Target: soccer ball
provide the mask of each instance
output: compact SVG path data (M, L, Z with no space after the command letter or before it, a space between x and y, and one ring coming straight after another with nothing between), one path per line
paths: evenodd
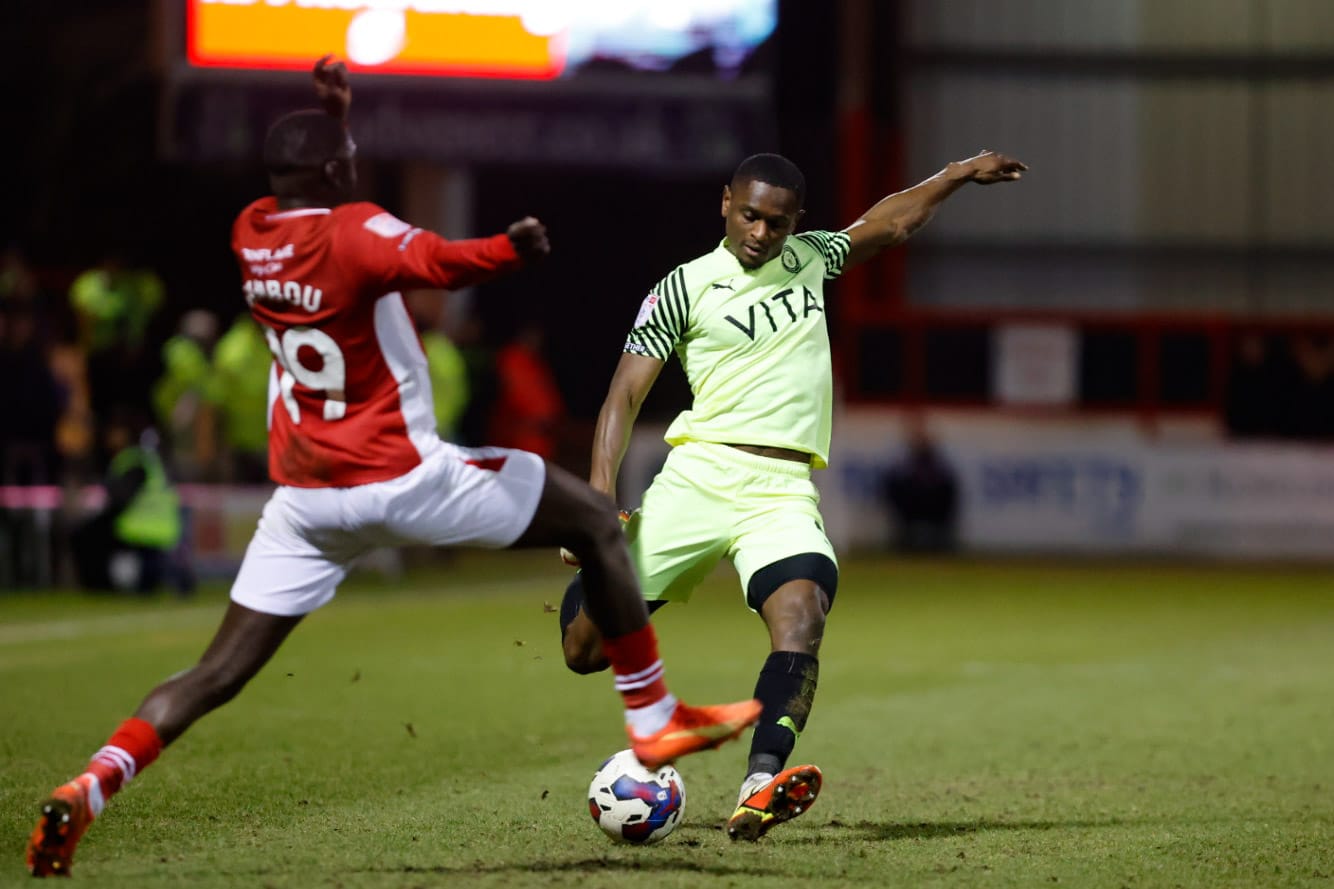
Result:
M602 831L616 842L644 845L657 843L672 833L684 816L685 788L680 774L670 764L652 772L641 764L630 750L622 750L605 761L594 776L589 788L589 812Z

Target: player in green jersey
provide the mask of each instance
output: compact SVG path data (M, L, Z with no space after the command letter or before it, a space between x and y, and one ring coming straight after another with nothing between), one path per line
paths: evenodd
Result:
M754 694L763 704L736 810L727 825L729 837L753 840L809 808L821 788L821 771L813 765L785 766L815 699L820 642L839 578L835 555L824 531L811 471L828 465L834 390L822 282L912 236L953 192L969 182L984 185L1021 179L1024 163L986 150L872 206L842 232L797 232L805 195L804 175L788 160L772 153L743 160L721 195L726 236L715 250L673 269L644 299L601 408L594 436L590 484L614 499L618 472L640 407L670 355L677 354L693 393L692 406L675 419L664 438L674 447L636 512L625 519L632 555L651 611L670 601L684 602L720 559L727 557L738 571L746 604L763 618L772 650L761 670ZM580 674L606 668L598 632L583 610L581 581L577 575L565 594L560 616L566 664Z

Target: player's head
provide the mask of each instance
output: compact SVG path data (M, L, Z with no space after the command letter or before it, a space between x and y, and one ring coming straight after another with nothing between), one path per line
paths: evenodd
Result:
M348 199L356 185L355 146L345 126L338 120L319 110L304 110L286 114L271 126L265 139L263 159L275 195L280 198L297 198L316 203L337 203Z
M725 222L727 245L743 267L750 269L757 268L777 256L781 251L787 236L792 233L804 212L805 182L803 174L791 161L777 154L758 154L747 158L738 166L723 193L722 212Z

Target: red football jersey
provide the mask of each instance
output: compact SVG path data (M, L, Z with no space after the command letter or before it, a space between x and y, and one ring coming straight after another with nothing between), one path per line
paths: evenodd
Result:
M457 289L471 285L522 264L507 235L454 242L406 223L372 203L353 203L331 208L280 210L272 196L247 206L233 225L232 246L241 268L245 298L255 319L263 326L274 360L269 378L269 471L275 483L301 487L347 487L397 478L417 466L425 455L439 446L426 359L399 289L425 287Z

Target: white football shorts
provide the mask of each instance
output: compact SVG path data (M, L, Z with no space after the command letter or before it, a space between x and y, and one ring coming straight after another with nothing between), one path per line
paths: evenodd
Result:
M231 590L231 600L256 611L283 616L306 615L331 600L355 559L372 548L406 545L506 547L515 542L531 523L545 482L545 464L539 456L523 451L492 447L469 449L445 443L404 476L382 482L343 488L279 487L267 502Z

